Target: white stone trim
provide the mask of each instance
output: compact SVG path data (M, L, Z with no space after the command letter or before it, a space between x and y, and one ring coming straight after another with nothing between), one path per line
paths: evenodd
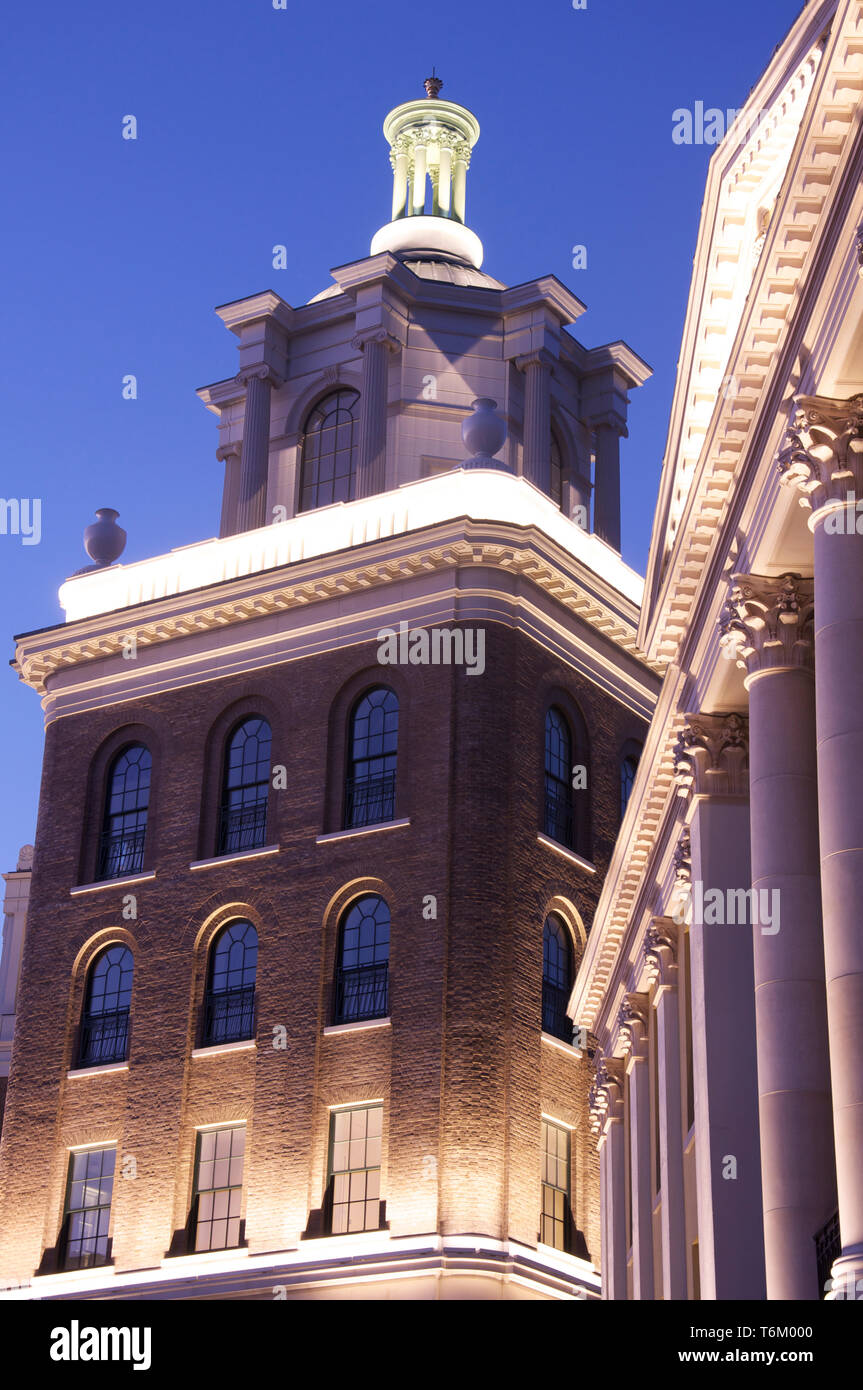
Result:
M574 1060L579 1060L583 1058L584 1052L580 1049L542 1030L541 1035L541 1041L545 1044L569 1056ZM554 1123L564 1124L564 1122L555 1120ZM552 1119L554 1117L546 1116L546 1118ZM570 1125L565 1127L572 1128Z
M114 1072L129 1072L129 1061L125 1061L80 1068L72 1068L67 1071L67 1079L84 1078Z
M541 844L550 849L573 864L587 871L592 874L596 874L596 866L588 860L560 844L540 831L537 835L537 841Z
M331 1025L324 1027L323 1032L324 1037L378 1028L391 1028L391 1016L387 1016L379 1019L364 1020L336 1025Z
M411 824L410 818L401 818L396 820L376 823L366 826L346 829L317 836L315 843L320 844L359 837L365 835L407 826Z
M191 1055L194 1060L226 1053L256 1050L256 1040L252 1038L229 1043L219 1044L193 1049Z
M189 864L189 870L199 870L218 865L229 864L239 861L280 853L280 844L272 844L258 848L219 856L198 861L194 861Z
M70 889L70 896L76 896L87 893L102 891L113 888L120 888L154 879L156 875L156 870L150 870L138 874L94 882L76 886Z

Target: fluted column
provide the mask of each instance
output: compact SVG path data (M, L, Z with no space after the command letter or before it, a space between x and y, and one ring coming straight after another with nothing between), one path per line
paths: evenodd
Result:
M516 365L525 373L524 429L523 440L523 471L525 476L545 493L550 491L551 409L551 376L555 358L545 348L516 358Z
M753 926L753 938L766 1277L768 1299L819 1299L814 1235L835 1210L836 1196L819 866L814 681L812 666L812 581L788 573L778 578L735 574L720 624L723 653L748 672L744 682L749 693L752 890L767 907L771 922Z
M237 514L237 532L245 532L267 524L266 507L268 472L271 387L277 383L269 367L262 365L244 369L238 374L237 381L246 386L246 392Z
M834 1285L847 1296L859 1298L863 1283L863 931L860 924L863 899L863 542L863 516L856 509L863 492L863 394L844 401L817 397L799 397L796 416L779 459L781 481L800 489L812 511L809 524L814 536L816 724L822 907L839 1216L842 1253L833 1266Z
M619 444L622 429L613 421L603 420L595 424L596 446L594 503L594 532L619 552L621 547L621 500Z
M386 490L386 466L388 367L390 353L398 350L399 343L381 327L355 335L352 346L361 351L363 358L357 468L356 497L367 497Z
M687 1293L682 1112L677 953L677 925L669 918L655 918L648 929L646 944L646 964L653 991L654 1025L657 1031L657 1072L661 1203L662 1295L664 1300L686 1299Z
M651 1165L650 1096L647 1042L647 999L641 994L627 994L622 1007L619 1028L619 1045L625 1054L625 1066L628 1078L628 1104L629 1108L633 1299L652 1300L654 1296L654 1273Z
M597 1146L600 1158L601 1254L602 1293L604 1299L625 1301L627 1297L627 1264L625 1159L622 1090L622 1064L614 1059L599 1057L590 1095L591 1127L598 1136Z
M240 440L218 447L216 457L225 464L225 473L219 537L235 534L238 530L238 513L241 467L242 443Z
M689 818L691 859L690 930L693 1092L696 1139L697 1204L701 1298L706 1299L763 1299L765 1295L752 938L746 925L725 923L723 914L704 908L705 902L730 904L751 887L747 757L748 728L745 716L733 714L688 714L675 751L677 791L692 802Z

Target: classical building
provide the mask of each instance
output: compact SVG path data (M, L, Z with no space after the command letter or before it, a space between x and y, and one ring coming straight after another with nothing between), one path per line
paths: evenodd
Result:
M88 533L91 565L61 586L65 622L18 638L16 669L44 702L46 741L31 898L0 1160L0 1283L23 1285L6 1296L50 1298L597 1298L599 1291L598 1159L588 1116L591 1041L565 1013L660 685L635 645L643 582L620 559L619 439L626 434L628 394L650 371L624 342L586 349L569 330L585 308L553 275L508 288L481 269L482 245L465 223L466 175L479 125L430 79L426 96L398 107L385 122L393 172L392 216L364 257L333 270L331 287L296 309L268 291L217 310L239 345L238 371L198 393L217 420L225 475L220 536L134 564L117 564L124 537L107 507Z
M704 203L638 638L647 660L664 668L663 686L570 1004L573 1019L598 1037L592 1105L601 1163L603 1293L613 1299L863 1298L863 516L863 138L863 7L855 0L807 3L712 158Z

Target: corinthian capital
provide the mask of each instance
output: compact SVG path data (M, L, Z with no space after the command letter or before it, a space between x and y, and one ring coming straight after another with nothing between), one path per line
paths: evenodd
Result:
M649 1002L647 996L639 993L628 993L624 998L619 1011L617 1023L617 1036L615 1050L626 1056L631 1053L638 1054L646 1042L648 1029L648 1014Z
M351 341L351 345L355 350L363 352L369 344L382 344L392 353L399 351L401 346L400 341L382 327L378 327L357 332Z
M863 490L863 392L844 400L815 396L800 396L795 402L795 413L777 457L780 483L800 489L802 506L815 510L830 501L846 501L849 489L859 496Z
M622 1109L623 1087L622 1063L615 1059L606 1057L598 1051L589 1094L589 1103L591 1119L591 1129L598 1134L604 1127L606 1120L618 1118Z
M814 582L791 572L775 578L754 575L736 574L731 577L729 595L720 616L720 646L724 656L749 673L780 667L812 666L811 622L814 609Z
M651 982L658 987L670 987L674 984L676 976L677 941L678 926L671 918L665 917L652 918L647 930L644 946L644 956L646 969Z
M675 780L679 796L687 798L690 794L743 795L748 792L748 721L745 716L735 713L723 714L687 714L674 749Z
M263 363L241 369L236 376L237 383L247 387L250 380L255 379L265 382L272 387L277 387L283 384L283 378L276 373L272 367L264 363Z

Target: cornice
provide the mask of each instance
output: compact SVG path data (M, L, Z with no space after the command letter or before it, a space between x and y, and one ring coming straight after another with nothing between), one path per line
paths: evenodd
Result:
M682 414L687 393L695 389L696 357L708 355L702 333L709 324L706 260L728 262L723 230L714 224L721 179L729 179L728 153L745 217L750 152L746 143L735 151L731 131L712 162L697 261L684 344L681 386L673 409L669 448L655 523L640 640L652 656L660 661L675 660L690 622L700 576L722 533L721 522L741 471L741 465L766 414L778 406L767 385L786 376L785 349L802 291L818 292L811 269L825 233L825 209L843 183L836 173L849 160L860 121L858 5L842 3L824 55L817 63L814 85L800 126L730 355L725 351L726 392L718 392L711 418L702 423L703 442L698 456L685 465ZM837 7L822 5L803 12L791 35L798 46L810 44L809 55L798 60L803 67L818 52L816 14ZM751 137L751 157L770 158L769 136L791 117L794 93L789 96L766 131ZM775 61L745 107L749 112L768 99L768 82L777 83ZM673 488L682 500L677 526L669 543L669 519Z
M53 673L121 654L131 632L138 646L146 648L233 625L243 625L270 614L311 606L323 601L380 588L425 573L483 566L522 578L642 665L635 643L637 609L533 528L461 518L416 532L376 541L333 554L219 582L198 590L167 596L20 637L13 665L22 680L44 696ZM645 670L647 687L656 679Z

